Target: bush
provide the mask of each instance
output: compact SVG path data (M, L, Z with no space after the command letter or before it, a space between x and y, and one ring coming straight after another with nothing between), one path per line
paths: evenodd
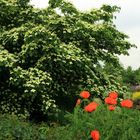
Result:
M48 127L46 126L39 126L38 124L38 126L28 122L29 121L25 121L17 118L16 116L12 115L8 115L4 114L6 115L0 115L0 140L44 140L48 139L46 137L46 133L45 133L48 129Z

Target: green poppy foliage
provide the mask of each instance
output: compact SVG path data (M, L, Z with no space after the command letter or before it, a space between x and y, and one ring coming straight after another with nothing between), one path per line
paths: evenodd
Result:
M39 9L35 8L29 4L29 0L0 0L0 80L0 112L5 113L23 114L27 116L35 113L40 114L47 114L58 109L71 109L74 105L75 100L80 91L84 89L91 91L91 94L95 94L97 97L104 98L109 90L123 91L124 89L116 81L114 76L106 75L102 72L98 70L102 63L113 63L114 67L115 67L119 64L117 55L124 54L128 54L127 50L134 46L127 41L127 36L117 30L113 22L115 12L117 12L121 9L115 6L104 5L99 9L93 9L87 12L80 12L70 3L60 0L49 0L49 6L45 9Z

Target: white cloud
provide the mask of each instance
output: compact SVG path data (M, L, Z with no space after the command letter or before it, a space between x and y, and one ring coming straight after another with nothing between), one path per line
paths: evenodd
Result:
M138 60L140 60L140 43L139 39L140 33L140 12L139 8L140 4L140 0L102 0L68 0L66 1L70 1L80 10L88 10L92 8L97 8L101 6L103 4L116 5L121 7L121 11L118 15L117 13L117 19L115 20L115 24L116 24L118 29L129 35L130 39L131 42L136 44L138 46L138 50L133 48L129 50L130 56L120 56L120 60L123 64L126 67L130 65L131 66L135 69L139 67L140 67L140 64ZM35 6L40 8L44 8L48 6L48 0L31 0L31 4L35 5Z

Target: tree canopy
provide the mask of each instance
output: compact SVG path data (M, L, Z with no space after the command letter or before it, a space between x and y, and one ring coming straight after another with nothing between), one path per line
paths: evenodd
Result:
M117 29L113 22L115 12L119 12L120 8L116 6L104 5L98 9L92 9L91 11L85 12L78 11L71 3L60 0L49 0L49 6L45 9L39 9L35 8L29 4L29 0L0 0L0 7L1 11L0 16L0 82L0 112L9 112L17 114L31 115L35 113L39 114L47 114L57 108L62 109L70 109L74 104L77 94L83 89L92 91L91 92L97 96L104 98L108 90L123 90L123 88L116 82L115 77L110 76L99 70L102 63L112 63L115 69L119 63L117 55L124 54L128 54L128 50L135 45L133 45L127 41L128 36L117 30Z

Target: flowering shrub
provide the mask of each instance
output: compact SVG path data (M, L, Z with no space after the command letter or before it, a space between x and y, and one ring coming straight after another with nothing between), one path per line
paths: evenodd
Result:
M29 0L0 0L0 7L1 11L0 20L0 112L3 113L20 114L26 117L35 117L39 114L44 117L49 116L53 112L57 112L58 109L65 110L72 110L74 103L73 97L74 99L81 89L86 88L93 93L96 92L97 97L104 98L106 95L108 89L115 90L124 91L123 86L119 85L116 77L103 73L104 69L100 66L100 62L107 63L112 63L116 68L119 64L117 54L127 54L128 49L134 46L127 41L127 36L115 28L113 21L115 12L119 12L119 8L115 6L104 5L100 8L85 12L79 11L70 3L63 0L49 0L49 4L47 8L43 9L36 9L29 4ZM92 91L93 85L92 83L96 83L93 90ZM62 12L57 12L56 9L58 9Z

